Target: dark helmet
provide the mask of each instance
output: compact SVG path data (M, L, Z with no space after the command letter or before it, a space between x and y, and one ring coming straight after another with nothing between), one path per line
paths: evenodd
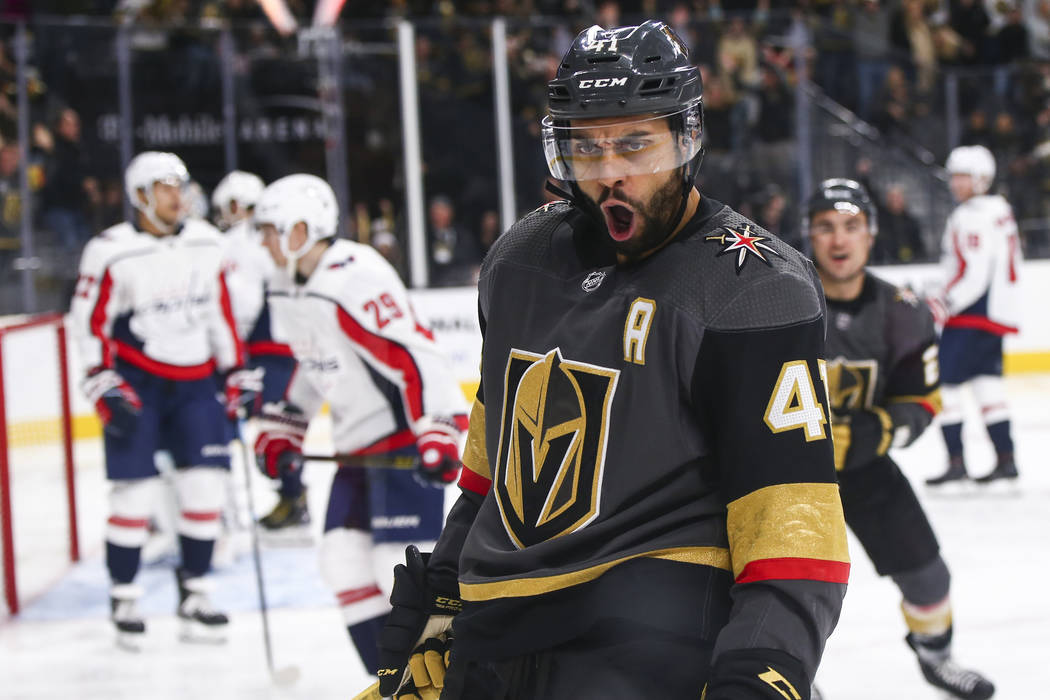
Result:
M554 79L548 85L549 114L543 119L543 145L550 172L556 179L568 182L574 198L580 195L577 181L598 179L608 166L609 151L625 176L671 170L681 170L682 200L674 222L682 215L703 155L701 138L703 129L701 72L690 60L687 46L665 23L649 19L644 24L607 30L595 25L580 33L564 56ZM670 134L661 142L649 138L610 146L602 140L587 139L585 127L572 124L573 120L638 116L640 122L651 118L667 119Z
M610 117L651 113L671 114L700 103L702 96L701 73L690 60L688 48L672 29L662 22L650 20L640 25L605 30L596 25L580 33L563 58L555 77L548 85L549 114L555 120Z
M865 212L869 232L872 236L878 233L876 209L871 198L863 186L855 180L840 178L831 178L823 181L809 199L807 204L805 218L803 224L803 231L808 233L810 221L815 213L831 210L849 211L851 213Z

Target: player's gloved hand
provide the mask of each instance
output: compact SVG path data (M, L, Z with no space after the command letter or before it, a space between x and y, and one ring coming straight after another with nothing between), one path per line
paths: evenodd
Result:
M406 548L406 563L397 565L394 570L394 583L390 599L392 607L379 641L379 690L382 697L437 699L444 685L451 645L450 631L453 618L461 609L462 604L457 594L434 590L428 581L426 567L429 554L423 554L413 545Z
M297 406L283 402L264 404L257 420L258 434L254 446L254 451L259 469L270 478L277 478L281 475L300 468L302 463L302 445L308 426L308 419Z
M142 406L140 398L131 386L114 370L98 367L89 372L82 385L83 390L89 401L93 404L103 424L105 432L117 438L129 435L135 428Z
M793 700L811 700L811 684L800 662L788 653L773 649L743 649L723 652L714 664L710 679L701 696L702 700L782 700L786 698Z
M832 435L834 447L835 467L837 471L859 467L880 456L885 455L892 443L893 429L892 419L886 411L878 407L839 414L832 416Z
M461 465L458 446L460 437L460 430L453 418L424 416L416 424L416 444L420 457L419 471L427 480L440 485L451 483L457 478Z
M246 418L256 415L260 412L263 387L264 368L240 368L230 371L225 377L224 397L225 409L228 417L232 420L237 418L242 408Z

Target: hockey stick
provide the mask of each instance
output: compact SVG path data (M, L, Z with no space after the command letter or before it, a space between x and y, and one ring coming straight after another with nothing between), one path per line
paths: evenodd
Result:
M340 466L385 469L399 469L406 470L418 468L420 462L418 456L410 455L393 456L389 455L371 455L337 454L326 455L316 454L302 454L301 461L321 461L336 462Z
M268 608L266 600L257 528L258 524L255 517L254 498L252 492L252 483L251 466L254 461L254 456L244 438L243 420L237 419L237 441L242 446L248 507L251 521L250 529L253 557L263 630L263 638L268 669L274 682L279 686L288 686L295 683L301 675L298 666L291 665L280 668L275 668L269 627Z

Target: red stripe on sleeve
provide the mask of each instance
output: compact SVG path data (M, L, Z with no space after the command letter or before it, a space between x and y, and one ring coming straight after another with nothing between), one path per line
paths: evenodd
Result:
M224 272L220 272L219 276L220 298L220 304L223 316L225 321L228 326L235 350L235 358L234 365L239 366L243 365L245 360L245 352L243 344L237 333L236 326L229 294L225 280L225 276Z
M107 367L112 367L113 361L109 340L105 334L105 327L107 319L106 308L109 302L112 291L113 281L109 270L107 269L100 283L99 294L90 318L90 329L92 334L98 338L101 344L102 364Z
M957 265L957 270L955 275L951 281L947 284L947 289L951 289L954 285L960 281L964 275L967 265L965 258L963 257L959 241L959 235L957 231L952 231L952 246L955 254Z
M747 564L736 579L736 583L744 583L768 580L810 580L844 584L848 582L850 564L845 562L803 558L774 558L753 561Z
M461 471L460 477L458 483L460 487L466 489L483 497L487 495L491 488L491 480L484 477L464 466Z
M413 423L423 416L423 385L421 373L410 352L401 344L366 329L341 307L336 305L337 317L341 328L354 343L362 348L377 362L395 371L401 378L401 385L404 403L409 419Z
M249 342L246 347L250 355L255 356L267 355L270 356L295 357L292 349L286 344L273 341L262 340Z

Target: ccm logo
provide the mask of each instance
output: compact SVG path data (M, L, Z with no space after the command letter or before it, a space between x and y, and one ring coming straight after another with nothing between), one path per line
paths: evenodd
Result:
M621 78L584 79L579 81L578 86L581 88L600 88L616 86L625 86L627 82L627 77Z

